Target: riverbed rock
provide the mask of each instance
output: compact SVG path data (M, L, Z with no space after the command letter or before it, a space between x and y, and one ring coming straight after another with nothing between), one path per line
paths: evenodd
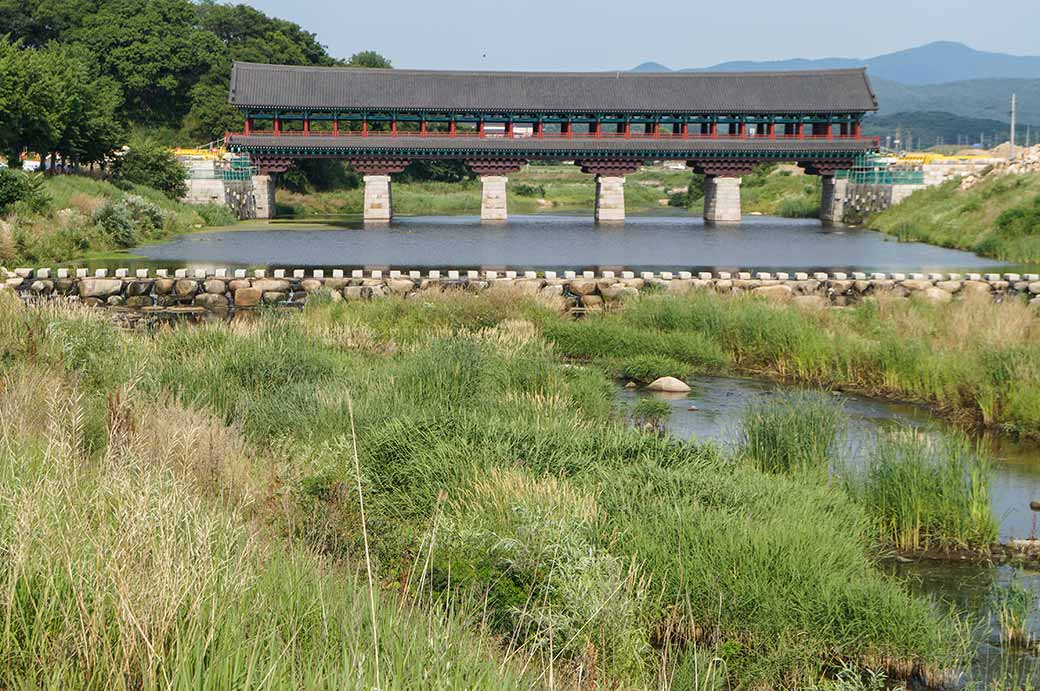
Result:
M125 298L121 295L111 295L105 300L105 304L112 307L119 307L125 305Z
M204 291L209 294L223 295L227 288L226 282L218 279L211 279L204 282Z
M392 278L387 281L386 286L394 295L405 295L411 292L415 289L415 285L412 280L404 278Z
M286 293L291 290L291 285L288 280L280 279L256 279L253 283L253 287L259 290L263 293L270 292L279 292Z
M543 280L539 279L518 279L513 284L518 291L526 295L534 295L538 294L545 284Z
M229 307L227 298L222 294L218 294L211 292L206 292L196 296L194 300L194 304L205 308L210 311L221 313L226 313Z
M758 287L751 289L751 295L764 298L771 302L781 303L788 302L792 299L793 291L788 285L772 285Z
M247 288L252 286L250 279L233 279L228 283L228 287L229 291L233 294L238 290L242 288Z
M312 278L302 279L299 286L307 293L313 293L323 288L323 281Z
M946 303L952 301L952 294L946 291L936 287L930 287L914 294L918 297L923 300L934 303Z
M924 279L906 279L900 284L907 289L913 291L923 291L932 287L932 282Z
M127 296L132 297L146 295L151 291L154 282L150 280L136 280L128 283L126 291Z
M79 285L79 295L83 298L96 298L103 299L121 292L123 284L120 279L105 279L96 278L82 280Z
M153 303L151 296L145 295L135 295L127 298L126 303L127 307L135 308L150 307Z
M1040 281L1035 281L1028 284L1027 288L1028 292L1034 295L1040 294Z
M962 288L962 282L958 280L948 280L946 281L940 281L935 284L935 287L952 294L959 292Z
M554 298L559 297L563 295L564 286L560 284L556 284L552 285L547 285L540 289L539 294L541 297Z
M278 291L267 291L263 293L262 298L263 303L268 304L275 304L287 302L290 294L288 292Z
M259 288L251 287L244 287L237 289L234 293L234 300L236 307L249 308L258 306L262 298L262 293Z
M580 299L583 306L588 309L594 309L592 310L602 309L604 302L602 296L595 294L589 294L587 295L582 295Z
M664 392L682 393L691 391L691 387L681 380L670 376L665 376L657 379L652 382L646 387L648 390Z
M962 292L966 294L977 295L987 295L992 291L989 283L982 281L977 281L969 280L962 283Z
M826 309L830 304L828 299L819 295L798 295L792 298L791 303L793 306L810 311Z
M181 279L176 281L174 289L176 294L180 297L185 298L194 296L198 289L198 282L193 279Z
M597 288L597 281L590 279L576 279L571 281L569 285L570 291L576 295L581 296L590 295L596 292Z
M154 286L155 293L158 295L167 295L172 293L176 280L169 278L160 278L155 281Z
M40 279L33 282L30 286L30 291L36 294L48 294L53 291L54 284L51 280Z

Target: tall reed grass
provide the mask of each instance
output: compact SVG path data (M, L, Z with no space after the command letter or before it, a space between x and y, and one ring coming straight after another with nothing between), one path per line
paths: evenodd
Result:
M812 472L825 474L831 462L837 460L842 452L843 431L846 423L841 404L823 394L811 393L780 394L769 400L754 403L746 408L742 422L738 453L762 471L773 473Z
M998 527L990 506L989 490L991 463L978 453L964 435L935 436L912 429L900 429L880 436L873 448L866 469L860 473L852 472L846 480L849 493L863 504L871 518L878 541L904 550L939 549L985 549L996 540Z

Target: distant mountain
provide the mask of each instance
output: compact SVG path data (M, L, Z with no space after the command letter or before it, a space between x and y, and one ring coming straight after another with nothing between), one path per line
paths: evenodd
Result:
M960 43L940 41L913 48L864 59L835 57L818 59L796 59L773 61L736 61L722 63L704 68L688 68L680 71L753 71L760 70L777 71L866 67L872 76L906 85L929 85L957 81L987 79L1040 79L1040 56L1022 56L980 51ZM667 67L653 61L638 66L638 71L672 71Z
M1010 93L1016 93L1018 98L1018 122L1023 123L1040 123L1040 79L986 79L959 81L933 85L909 86L874 77L871 81L880 105L879 116L910 111L943 111L967 118L981 118L1009 123Z
M926 148L940 143L965 147L976 144L983 138L989 147L995 142L1007 141L1009 131L1008 122L992 119L964 117L947 112L920 111L916 112L900 112L888 115L868 116L864 122L864 135L899 138L905 143L908 135L912 136L914 145L919 148ZM1017 142L1024 145L1027 140L1027 125L1022 124L1017 131ZM1032 126L1029 132L1029 143L1036 143L1040 135L1040 127Z

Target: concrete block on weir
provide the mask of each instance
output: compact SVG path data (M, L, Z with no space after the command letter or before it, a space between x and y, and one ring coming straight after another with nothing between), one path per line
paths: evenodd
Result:
M753 277L752 276L750 272L738 272L737 276L739 280L749 280Z
M908 277L912 280L925 280L925 275L921 273L910 273Z
M76 271L76 278L86 278L88 275L88 270L84 268L77 268Z
M489 271L485 271L485 278L489 280L492 280L497 279L497 272L492 270L487 270Z
M847 280L848 278L847 274L842 272L836 272L830 277L834 280Z
M421 272L416 270L413 270L409 271L409 278L412 279L420 279L421 277Z
M805 281L809 279L809 274L805 272L797 272L793 275L796 281Z
M984 281L992 282L1001 280L1000 274L992 273L988 273L984 275Z
M698 272L698 279L708 281L713 279L713 274L710 272Z
M862 272L853 272L852 275L853 280L858 281L862 281L867 279L866 273Z
M1016 273L1009 273L1004 276L1005 280L1012 283L1021 281L1022 279L1021 275Z
M449 270L448 273L448 278L451 280L456 280L460 277L459 271L455 270Z
M436 280L441 278L441 272L438 270L430 270L428 273L428 278Z
M673 276L672 272L661 272L660 277L664 280L672 280Z
M687 271L681 271L677 274L681 280L687 280L692 278L692 273Z
M266 270L262 269L256 269L254 272L254 276L257 278L265 278L267 273Z
M506 280L507 279L514 279L518 276L516 271L506 271L504 272Z
M982 281L982 275L977 273L966 273L966 279L970 281Z
M391 270L389 273L389 278L394 279L400 278L401 276L401 271L399 270Z
M717 275L719 280L729 280L732 278L732 274L730 272L720 271Z
M545 271L544 274L545 279L550 280L555 280L557 277L557 272L555 271Z
M95 277L99 278L103 278L107 277L108 273L108 269L97 269L95 272Z
M246 276L246 271L242 269L236 269L234 272L234 277L237 279L244 279Z
M572 271L564 271L564 279L567 280L571 280L575 278L576 276L576 272Z
M467 278L470 280L479 280L480 276L480 272L477 270L467 270Z
M789 280L789 274L785 272L778 272L775 276L776 279L780 281L785 281Z
M655 276L653 272L642 272L641 274L641 278L645 280L652 280Z
M593 271L583 271L582 276L585 279L594 279L595 277L595 272Z
M161 278L165 278L168 277L168 270L166 269L157 269L156 272L157 277ZM243 275L244 277L244 273L243 271Z
M928 279L934 281L941 281L945 279L944 274L936 273L928 273Z
M902 273L894 273L890 275L893 281L903 281L907 279L906 274Z
M362 270L352 270L351 275L352 278L363 278L364 276L364 271Z
M116 278L126 278L130 271L126 268L117 268L114 274Z
M820 281L824 281L828 280L829 276L826 272L817 272L813 274L813 279Z
M622 278L625 279L631 279L635 278L635 276L634 272L630 271L622 271Z
M537 277L537 272L535 271L525 271L524 274L524 278L527 279L536 279Z
M50 278L51 270L48 268L40 268L36 273L36 277L40 279L45 279Z
M206 278L207 272L205 269L196 269L194 272L194 277L197 279L202 279Z
M332 273L333 278L340 279L344 278L344 271L341 269L334 269Z
M871 276L873 280L885 280L887 279L887 275L888 274L875 272Z
M64 279L69 277L69 270L66 268L58 268L57 271L57 278Z
M226 278L227 274L227 269L223 267L214 269L214 276L218 278Z
M772 280L772 275L767 272L758 272L755 277L759 280Z
M318 279L323 279L324 277L324 270L320 269L314 269L313 272L313 278Z
M383 272L380 270L372 270L370 273L370 277L374 279L381 279L383 276Z

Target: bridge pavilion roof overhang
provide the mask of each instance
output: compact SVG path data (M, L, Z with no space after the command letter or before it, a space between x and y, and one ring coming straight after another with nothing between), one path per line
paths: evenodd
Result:
M864 69L737 73L725 72L642 73L630 72L505 72L437 71L276 65L236 62L233 67L229 102L244 110L278 110L316 112L394 112L548 114L772 114L862 114L877 110L877 102Z

